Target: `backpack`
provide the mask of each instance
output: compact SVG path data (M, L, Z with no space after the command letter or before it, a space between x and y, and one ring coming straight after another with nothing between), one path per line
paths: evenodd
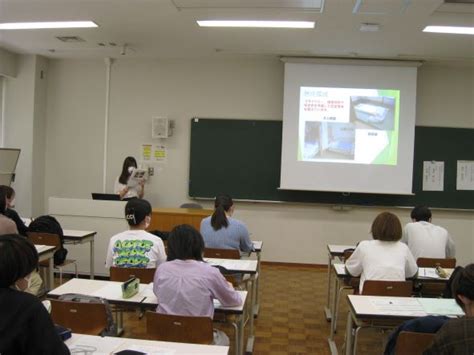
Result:
M29 232L47 233L54 234L58 235L60 239L61 245L60 249L54 253L54 264L59 265L63 264L66 258L68 251L64 247L64 237L63 230L57 219L52 216L46 215L37 218L32 221L29 226L28 229Z
M105 330L99 335L103 336L117 336L117 328L115 323L113 317L111 310L110 305L107 300L103 298L85 295L73 293L67 293L59 296L59 300L76 302L87 303L98 303L105 304L106 308L107 322L107 326Z

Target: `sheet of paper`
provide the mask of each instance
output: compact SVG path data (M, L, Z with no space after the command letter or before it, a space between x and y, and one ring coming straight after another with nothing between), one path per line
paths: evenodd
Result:
M153 148L153 161L156 162L166 162L167 158L167 148L163 145L154 145Z
M116 352L123 350L131 350L140 352L151 355L171 355L177 353L175 352L177 351L164 348L156 347L158 346L137 345L127 345L125 346Z
M457 169L456 190L474 190L474 161L458 160L457 163Z
M465 314L455 301L454 299L447 299L425 298L420 298L418 302L422 305L423 309L427 314L432 315L460 316Z
M334 264L334 268L335 268L337 274L339 275L343 275L347 274L346 270L345 269L345 264Z
M141 145L140 156L140 160L143 162L151 162L152 158L153 146L153 144L143 144Z
M383 299L379 299L371 300L371 302L376 309L380 312L384 314L395 315L405 315L407 314L415 316L422 316L426 314L423 308L416 298L396 299L385 298Z
M153 290L153 282L152 282L148 284L143 288L144 289L140 291L140 295L144 297L153 297L155 296ZM143 285L140 285L140 289L142 286Z
M81 336L71 344L67 344L69 349L71 353L82 354L109 354L116 350L120 345L124 343L124 340L120 338L108 337L102 337L104 338L85 336Z
M422 191L444 191L444 161L423 161L423 184Z

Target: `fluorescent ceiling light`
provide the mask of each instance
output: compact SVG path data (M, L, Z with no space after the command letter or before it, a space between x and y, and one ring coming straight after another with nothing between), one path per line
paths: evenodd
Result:
M0 23L0 30L10 30L33 29L49 29L72 28L89 28L98 27L98 25L91 21L57 21L55 22L24 22L4 23Z
M200 27L239 27L262 28L314 28L316 22L310 21L218 21L196 21Z
M474 27L470 27L450 26L426 26L423 32L447 33L454 34L465 34L474 35Z

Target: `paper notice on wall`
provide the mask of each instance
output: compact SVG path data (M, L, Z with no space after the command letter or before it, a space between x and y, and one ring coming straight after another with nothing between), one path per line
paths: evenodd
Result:
M161 145L154 145L153 152L153 161L156 162L166 162L167 158L167 150L165 146Z
M444 191L444 161L423 161L423 184L422 191Z
M474 190L474 161L458 160L457 163L457 177L456 190Z
M142 144L141 147L140 160L143 162L151 162L152 157L153 145L151 144Z

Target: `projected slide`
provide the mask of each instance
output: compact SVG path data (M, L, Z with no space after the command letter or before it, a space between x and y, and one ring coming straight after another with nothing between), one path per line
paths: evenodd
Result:
M400 90L390 90L345 88L300 87L299 116L298 160L302 161L350 163L358 164L397 165L397 154L399 130L399 120Z

